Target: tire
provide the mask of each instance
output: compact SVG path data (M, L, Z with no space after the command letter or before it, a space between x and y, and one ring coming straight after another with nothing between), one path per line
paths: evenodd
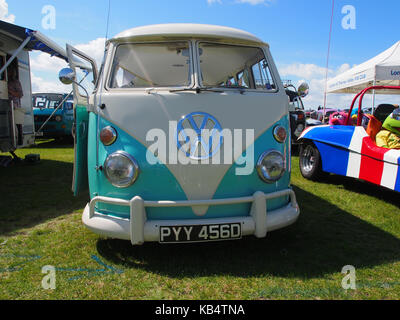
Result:
M320 154L318 148L311 142L305 142L301 144L299 154L299 163L300 171L303 177L309 180L317 181L321 179L325 174L322 169L322 162Z

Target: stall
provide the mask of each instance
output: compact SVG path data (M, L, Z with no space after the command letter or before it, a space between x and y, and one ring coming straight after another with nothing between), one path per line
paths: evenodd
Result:
M347 71L328 81L327 88L327 93L354 94L359 92L367 87L374 86L400 86L400 41L397 41L393 46L371 59ZM399 94L400 92L393 92L393 90L382 90L372 92L374 96L373 103L375 106L375 94Z

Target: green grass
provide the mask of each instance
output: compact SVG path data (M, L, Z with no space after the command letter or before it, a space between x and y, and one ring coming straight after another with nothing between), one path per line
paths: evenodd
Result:
M293 157L293 184L302 212L299 221L291 227L268 234L267 238L260 240L250 237L240 241L190 245L160 245L153 242L137 248L125 241L103 239L85 229L81 222L81 214L88 199L87 195L75 199L71 193L73 151L71 147L45 141L34 148L17 151L20 156L31 153L40 153L41 164L29 165L23 163L6 169L0 167L0 299L400 299L400 194L361 182L333 175L320 183L313 183L302 178L298 168L298 157ZM342 268L345 264L356 267L357 289L347 291L341 288ZM42 290L42 267L48 265L56 266L56 290Z

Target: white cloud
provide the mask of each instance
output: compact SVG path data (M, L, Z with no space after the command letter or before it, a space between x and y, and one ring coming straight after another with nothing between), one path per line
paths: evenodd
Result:
M13 23L15 22L15 15L11 14L9 14L8 5L9 4L5 1L7 0L0 0L0 20L2 20L6 22Z
M106 38L98 38L94 40L93 40L88 43L84 44L79 44L75 45L76 48L91 57L96 61L98 68L99 68L104 56L104 51Z
M351 66L349 64L345 63L346 64L341 65L338 70L337 73L338 75L345 72L350 69L351 69Z
M69 92L73 88L71 87L63 85L58 79L58 72L63 68L67 67L68 65L65 61L59 58L53 57L45 53L32 53L30 62L31 66L32 92L47 92L58 93ZM85 53L96 60L99 67L104 55L104 50L105 38L99 38L89 42L89 43L74 45L77 49ZM34 74L40 73L40 77Z
M45 53L33 53L31 57L31 67L33 71L58 73L61 69L67 67L67 63L63 60L49 55ZM85 44L79 44L75 45L76 48L91 57L95 59L98 67L99 68L104 56L104 50L105 38L99 38L89 42Z
M282 77L293 76L310 80L310 79L324 77L326 74L326 68L321 67L314 64L308 64L294 63L281 68L279 69L280 73ZM332 69L328 72L332 73Z
M214 3L217 3L222 4L222 1L220 0L207 0L207 3L210 5Z
M68 86L64 85L59 81L58 80L56 75L53 80L45 80L41 77L35 76L33 72L31 72L31 76L32 90L33 93L68 93L72 90L72 86Z
M51 57L49 54L45 53L33 53L31 56L31 68L33 71L48 72L53 72L57 73L63 68L67 67L67 63L63 60L59 58L55 57Z
M325 79L326 75L326 68L313 64L292 63L292 64L283 66L279 68L280 75L284 79L296 78L300 80L297 81L297 87L302 82L307 82L310 87L310 93L307 97L303 99L306 108L316 109L320 106L324 106L324 97L326 81ZM336 94L327 94L327 107L336 108L344 108L349 106L354 95ZM350 65L345 63L338 67L336 70L332 69L328 69L328 80L350 69Z

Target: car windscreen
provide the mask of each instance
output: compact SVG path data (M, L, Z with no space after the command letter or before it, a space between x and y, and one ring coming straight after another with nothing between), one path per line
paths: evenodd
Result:
M111 88L137 88L160 87L174 87L189 86L191 82L192 65L189 42L167 42L163 43L124 44L122 44L117 47L114 59L112 71L109 86Z
M277 89L272 75L270 67L262 49L261 48L211 43L201 42L198 47L201 71L202 86L233 88L253 89L264 91L269 91Z

